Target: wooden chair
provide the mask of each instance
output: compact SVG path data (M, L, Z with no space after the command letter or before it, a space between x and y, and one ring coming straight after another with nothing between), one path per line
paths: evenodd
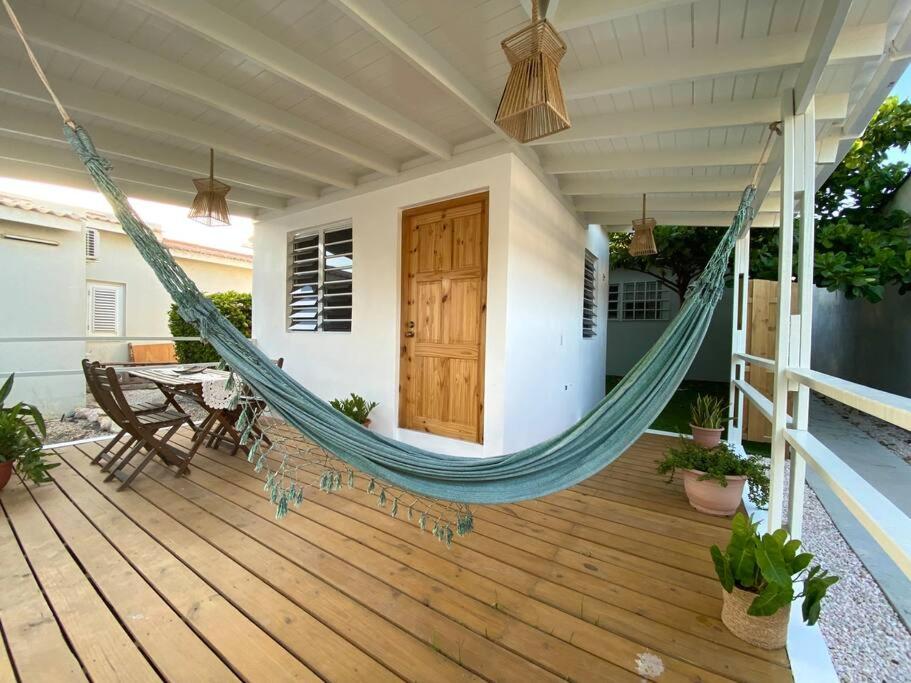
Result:
M129 435L128 441L114 455L109 448L107 457L97 458L98 463L103 461L102 471L108 472L105 482L115 478L122 482L118 490L128 487L149 461L157 455L167 464L178 466L178 474L185 471L197 448L193 447L188 454L172 447L168 442L182 425L193 425L188 415L167 409L136 411L126 398L113 368L104 368L86 364L87 375L90 379L90 388L102 408L121 429L118 439ZM124 469L139 452L145 450L145 456L128 475ZM164 436L159 436L158 431L166 429Z
M233 409L225 409L214 411L208 424L200 427L197 436L200 442L209 437L208 447L218 449L223 441L229 441L234 444L230 455L234 455L243 447L241 443L241 435L235 427L243 409L239 406ZM256 436L261 436L267 444L271 444L269 438L255 423L251 429ZM254 401L258 404L254 407L262 410L266 407L264 402L257 399L247 398L247 402ZM279 369L283 368L284 358L280 357L273 362Z

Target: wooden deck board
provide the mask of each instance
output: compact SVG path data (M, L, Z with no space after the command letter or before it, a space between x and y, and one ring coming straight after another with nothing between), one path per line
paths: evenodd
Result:
M734 639L719 622L720 595L707 550L709 543L726 541L728 520L703 516L688 507L678 482L667 485L653 465L671 440L647 435L613 465L577 487L537 501L476 509L476 530L448 549L404 520L391 518L362 488L330 495L311 488L302 506L280 522L263 494L261 478L244 459L202 448L187 476L178 478L165 466L151 463L128 491L118 492L88 460L100 446L89 444L63 449L53 484L27 489L16 483L0 497L6 512L0 520L1 561L25 601L0 600L0 626L10 652L0 646L0 683L6 669L23 681L46 680L45 672L60 669L56 680L114 680L107 667L120 656L129 680L227 680L237 675L248 680L640 681L643 657L661 663L661 681L790 681L785 651L765 652ZM93 626L79 626L72 617L83 606ZM30 633L31 615L40 623L41 639ZM91 643L92 631L111 635L104 643Z

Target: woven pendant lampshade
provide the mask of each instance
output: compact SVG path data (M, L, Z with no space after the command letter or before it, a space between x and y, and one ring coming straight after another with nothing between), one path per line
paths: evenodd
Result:
M633 234L628 253L632 256L647 256L657 254L657 247L655 241L653 232L657 222L652 217L646 217L646 195L643 193L642 202L642 215L641 219L632 219Z
M189 218L208 226L225 226L230 225L230 218L226 198L227 193L231 190L230 186L214 178L214 149L210 149L210 173L208 178L198 178L193 180L197 193L192 203Z
M511 66L510 73L494 120L508 135L523 143L554 134L571 126L559 79L559 64L566 51L566 44L547 20L539 18L538 0L532 0L532 21L530 25L504 39L501 44Z

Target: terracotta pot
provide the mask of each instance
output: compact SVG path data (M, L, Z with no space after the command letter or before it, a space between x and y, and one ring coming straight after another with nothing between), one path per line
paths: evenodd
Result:
M698 444L707 448L713 448L719 445L721 441L721 436L723 432L723 428L713 429L701 427L690 424L693 441Z
M745 476L726 476L727 486L723 486L714 480L702 480L698 478L706 473L696 470L681 470L685 492L691 505L700 512L717 516L731 516L737 511L741 502L744 486L747 480Z
M361 423L365 428L369 428L371 423L371 419L367 418L369 419L367 419Z
M2 490L11 478L13 467L12 461L8 461L6 462L0 462L0 490Z
M790 610L790 605L769 616L752 616L747 613L747 609L757 594L739 589L735 586L731 594L722 590L723 598L722 620L729 631L742 640L762 649L772 650L781 648L786 645Z

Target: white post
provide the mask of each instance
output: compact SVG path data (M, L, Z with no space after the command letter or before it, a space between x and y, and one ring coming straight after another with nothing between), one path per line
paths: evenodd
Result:
M816 137L815 100L813 98L801 118L803 148L801 173L802 177L798 263L799 309L800 317L798 367L810 369L813 314L815 227L815 169ZM792 449L789 489L790 511L788 529L792 537L800 538L802 531L806 461ZM807 431L810 393L806 384L800 384L794 402L794 428Z
M732 353L730 374L729 401L728 443L740 446L742 444L743 430L744 399L741 391L735 386L735 380L745 380L746 363L734 355L746 352L746 341L748 321L748 311L750 232L748 228L742 232L735 245L734 262L732 333Z
M770 487L770 501L767 521L768 529L772 531L782 527L783 514L784 472L786 447L785 432L787 421L788 384L786 377L789 356L791 283L793 259L793 243L795 184L795 118L793 108L794 91L789 89L782 94L782 164L781 175L778 292L778 308L775 357L773 399Z

